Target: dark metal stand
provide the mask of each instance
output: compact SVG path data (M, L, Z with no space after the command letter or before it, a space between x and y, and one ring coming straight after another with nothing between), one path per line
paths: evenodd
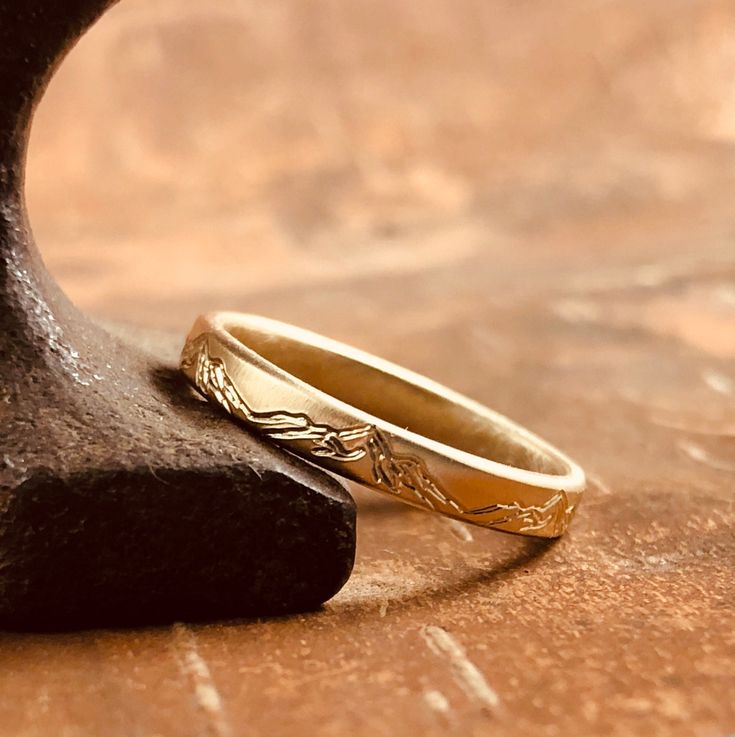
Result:
M67 50L113 0L0 0L0 627L60 628L283 613L315 607L338 591L350 573L354 555L354 504L342 487L304 463L253 438L196 398L174 368L178 345L156 346L156 358L98 326L68 302L43 266L28 225L23 196L25 153L33 110L50 77Z

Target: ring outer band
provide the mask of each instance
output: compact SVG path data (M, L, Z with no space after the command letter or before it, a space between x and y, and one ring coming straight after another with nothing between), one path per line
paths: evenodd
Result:
M282 447L331 472L415 506L476 525L514 534L551 538L560 536L568 528L586 484L584 471L563 453L521 426L469 398L416 373L355 348L304 329L257 315L220 311L198 317L188 336L181 357L181 370L200 393L255 431ZM334 354L382 373L387 382L405 382L437 396L437 400L459 405L490 426L510 443L523 446L530 454L552 459L565 473L545 473L500 463L420 435L346 403L309 384L269 360L234 336L231 330L248 331L305 344L323 353L325 359Z

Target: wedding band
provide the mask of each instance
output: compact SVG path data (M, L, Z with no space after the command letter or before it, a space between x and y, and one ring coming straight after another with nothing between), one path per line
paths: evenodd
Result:
M271 441L327 470L415 506L473 524L512 533L542 537L556 537L565 532L586 484L582 469L558 450L514 422L474 401L423 376L362 351L297 327L255 315L221 312L198 317L189 335L181 356L181 369L201 394Z

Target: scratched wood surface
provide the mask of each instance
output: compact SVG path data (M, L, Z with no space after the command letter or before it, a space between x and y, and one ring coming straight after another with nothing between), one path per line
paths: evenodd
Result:
M183 333L197 312L212 308L245 309L296 322L384 355L450 384L525 423L575 456L591 475L588 495L567 538L546 546L452 523L359 491L359 549L355 573L342 592L319 612L284 619L51 635L0 634L0 736L5 737L170 737L272 735L626 735L726 737L735 733L735 314L735 5L729 0L490 1L290 0L281 3L126 0L100 24L67 61L39 113L32 146L29 194L34 226L50 267L78 303L101 317Z

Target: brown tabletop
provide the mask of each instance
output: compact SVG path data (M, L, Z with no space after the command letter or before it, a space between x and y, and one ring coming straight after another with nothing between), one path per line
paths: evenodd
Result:
M281 619L51 635L0 634L0 736L7 737L86 737L500 735L727 737L735 733L735 458L735 5L727 1L450 0L245 3L160 0L122 3L91 32L65 64L39 112L31 154L29 197L34 227L50 268L77 303L103 319L135 323L182 335L199 311L221 308L258 312L321 331L421 371L508 414L564 449L587 469L591 486L568 535L555 544L541 544L451 522L359 490L359 541L356 571L342 592L319 612Z

